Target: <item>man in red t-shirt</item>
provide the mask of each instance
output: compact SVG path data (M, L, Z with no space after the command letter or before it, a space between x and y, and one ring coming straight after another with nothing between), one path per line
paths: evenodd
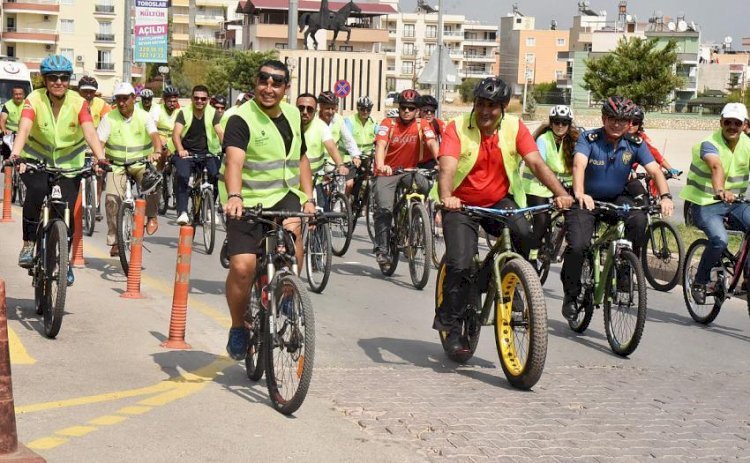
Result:
M434 131L428 122L416 117L419 94L414 90L408 89L401 92L398 97L399 113L398 118L387 118L382 121L377 131L375 142L375 169L377 176L374 181L373 187L375 202L374 218L375 224L375 248L376 258L379 264L384 264L390 261L389 256L390 226L392 218L396 189L404 174L393 175L393 171L402 168L415 168L420 161L423 150L428 150L434 159L437 155L439 149ZM429 188L428 180L417 174L417 183L426 195Z
M520 197L513 198L512 194L523 195L519 165L521 158L539 180L554 193L556 207L567 208L573 204L573 199L562 186L539 153L535 142L524 123L514 117L505 115L505 109L510 101L511 91L500 78L489 77L482 80L474 90L474 105L471 113L460 116L449 123L443 135L439 157L440 173L438 183L439 196L444 206L443 227L446 249L445 255L446 271L443 288L443 303L437 309L433 328L446 333L445 348L455 354L469 350L467 340L462 337L462 318L466 302L469 298L467 281L473 257L477 253L478 231L479 224L489 233L499 237L502 225L496 221L486 219L478 223L459 210L463 204L498 209L517 209L519 202L524 203ZM508 220L515 248L527 258L533 237L530 224L522 214ZM515 143L510 152L501 152L500 139L514 137ZM513 300L512 308L522 308ZM479 153L471 151L478 145ZM514 170L508 173L506 166Z
M419 117L428 122L435 132L438 143L439 145L441 143L441 139L446 125L444 121L436 117L438 102L436 98L431 95L422 95L419 100ZM428 150L423 150L423 154L420 161L419 166L421 168L433 168L437 163L437 161Z

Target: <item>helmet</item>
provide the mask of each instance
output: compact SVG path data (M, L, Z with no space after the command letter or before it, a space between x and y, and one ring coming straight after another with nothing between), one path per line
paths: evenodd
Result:
M163 91L163 97L166 97L179 96L179 91L174 87L170 86L166 86Z
M397 102L399 105L406 104L412 104L417 105L420 97L419 93L413 89L405 89L398 95Z
M640 106L636 106L632 112L632 118L633 122L637 125L641 125L643 122L645 118L645 113L644 109Z
M363 107L368 108L368 109L373 107L373 103L371 99L367 96L362 96L364 97L360 97L357 101L357 108Z
M318 103L321 104L338 105L339 103L338 99L335 94L331 91L323 91L318 97Z
M633 113L636 107L635 103L631 99L620 96L612 96L605 101L602 107L602 115L609 117L628 119L633 117Z
M78 82L78 86L79 90L89 89L92 90L98 90L98 83L96 79L91 76L82 76Z
M497 77L486 77L478 83L474 90L473 94L475 98L483 98L492 101L492 102L505 104L509 102L511 97L511 88L507 86L503 80Z
M430 107L436 109L437 109L438 105L438 101L431 95L424 95L419 98L419 102L418 106L421 108L424 107Z
M389 109L386 114L386 117L391 118L397 117L399 116L399 112L398 109L392 108L394 109Z
M154 95L153 91L152 91L149 89L145 89L140 92L141 99L152 99Z
M44 58L40 64L40 72L42 76L50 73L62 73L73 74L73 67L70 61L62 55L50 55Z
M227 103L227 99L222 95L218 95L214 97L214 105L221 105L225 107L226 109Z
M140 188L142 194L146 195L154 191L160 184L162 180L162 175L158 172L152 167L146 169L144 173L141 181Z
M550 120L562 120L570 122L573 118L573 113L570 107L563 105L555 105L550 111L549 116Z

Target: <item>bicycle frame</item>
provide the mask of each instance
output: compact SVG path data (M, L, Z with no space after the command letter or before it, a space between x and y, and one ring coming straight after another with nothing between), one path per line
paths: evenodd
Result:
M606 282L601 278L602 274L607 275L614 263L614 257L621 248L632 249L632 243L628 240L624 239L625 231L625 224L623 219L618 219L617 225L606 225L603 233L598 237L598 230L595 230L592 246L594 287L594 305L601 305L604 300ZM601 249L606 246L604 265L600 265L601 259Z

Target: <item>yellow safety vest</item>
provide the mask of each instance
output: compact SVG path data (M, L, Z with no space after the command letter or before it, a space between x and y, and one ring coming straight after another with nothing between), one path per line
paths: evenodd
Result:
M208 150L211 156L218 156L221 152L221 146L218 135L213 125L213 121L215 114L215 109L208 105L204 110L202 122L203 122L207 139ZM182 140L189 130L193 120L193 111L192 106L180 109L182 110L185 121L184 129L181 134Z
M311 166L311 170L313 175L324 166L328 153L322 141L322 137L323 133L327 127L324 121L316 117L310 123L307 128L305 128L304 134L307 151L307 156Z
M23 111L24 104L22 101L20 105L16 105L13 100L8 100L4 105L8 112L8 116L6 120L6 129L16 133L18 130L22 109Z
M342 159L342 162L347 163L351 161L351 157L346 149L345 143L343 137L342 132L344 124L344 118L335 116L333 122L330 126L331 131L334 142L337 146Z
M572 184L572 175L567 170L565 162L565 156L562 142L558 147L552 131L548 130L537 139L537 144L544 144L546 155L546 163L551 170L566 184ZM553 197L552 192L537 179L528 167L525 167L523 177L524 193L541 197Z
M353 114L348 117L351 127L352 135L360 150L364 154L369 154L373 152L375 138L376 124L372 117L368 117L368 119L364 125L362 124L358 115L357 114Z
M115 165L121 165L125 163L146 159L153 151L153 145L147 127L149 115L145 110L136 107L129 121L125 119L119 110L110 111L105 116L111 127L110 135L105 143L105 157Z

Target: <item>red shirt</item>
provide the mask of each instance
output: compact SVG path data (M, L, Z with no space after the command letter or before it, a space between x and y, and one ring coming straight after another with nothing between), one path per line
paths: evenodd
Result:
M80 111L79 110L78 119L79 124L86 122L93 122L92 114L91 116L90 112L88 102L84 101ZM22 111L21 117L34 121L35 117L35 112L28 100L25 100L25 105Z
M431 124L434 131L437 124L437 131L436 135L439 141L445 129L445 123L442 119L435 118ZM423 155L420 161L422 163L427 162L433 160L433 157L426 145L423 148Z
M509 182L502 158L503 154L498 145L498 135L496 131L491 137L482 136L478 158L471 171L452 194L457 197L465 204L483 207L491 207L508 195ZM461 151L461 143L457 133L455 121L451 121L445 129L441 143L440 156L448 156L459 159ZM516 151L522 157L538 150L536 143L525 124L519 120L519 128L516 138Z
M381 122L376 135L376 143L381 140L389 142L387 149L384 163L393 169L402 168L415 168L420 161L420 146L424 143L423 150L430 152L426 145L426 141L437 139L434 130L428 122L423 119L419 119L422 135L422 141L420 141L417 120L411 121L408 125L404 125L400 118L386 118Z
M652 143L651 139L645 134L646 133L642 131L638 134L646 144L652 155L659 165L662 165L664 161L662 154L658 150Z

